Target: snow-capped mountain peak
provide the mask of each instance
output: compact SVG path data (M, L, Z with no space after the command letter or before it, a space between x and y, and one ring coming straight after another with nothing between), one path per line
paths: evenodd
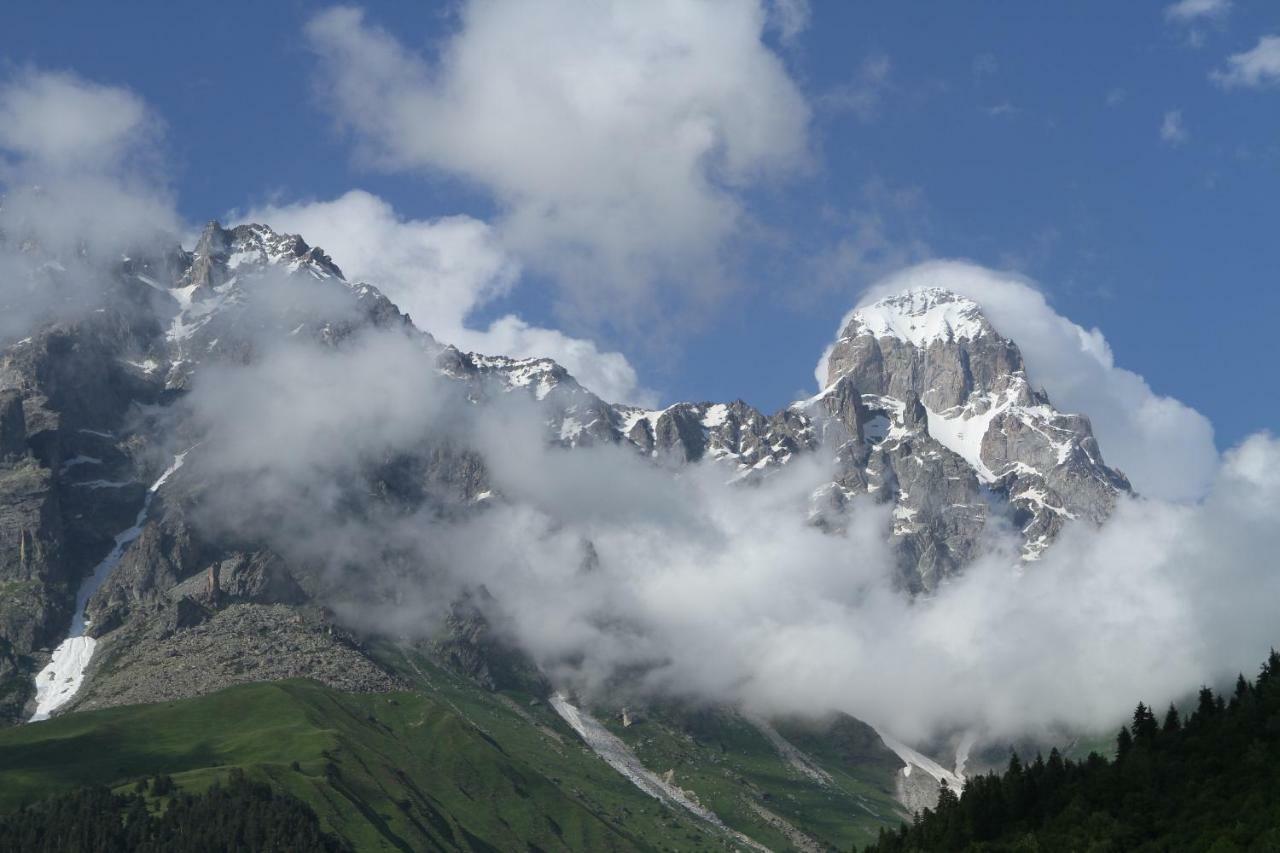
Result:
M1082 517L1097 522L1109 515L1117 494L1130 490L1125 476L1104 464L1087 417L1057 412L1044 393L1033 389L1019 348L995 329L975 301L940 288L922 288L887 297L852 312L827 358L827 384L848 381L870 400L892 400L908 406L917 400L926 417L915 443L943 450L961 459L978 486L1008 501L1012 518L1024 536L1024 557L1034 559L1046 548L1066 520Z
M281 234L262 224L245 224L226 229L213 220L205 226L193 252L192 283L200 283L199 278L203 271L219 263L229 271L236 271L242 267L285 268L293 272L304 271L316 278L344 278L340 269L322 249L308 245L300 235Z
M946 289L932 287L911 290L884 298L859 308L851 315L848 326L878 337L890 336L918 347L927 347L935 340L949 341L974 338L992 331L977 303Z
M178 250L158 259L127 258L121 271L124 276L161 293L159 311L170 311L163 345L145 353L147 364L168 366L161 374L170 389L186 387L199 364L214 359L246 360L264 336L339 338L366 322L376 325L407 324L407 320L375 286L347 281L340 269L321 248L311 246L299 235L281 234L264 225L248 224L225 228L215 221L205 227L191 252ZM424 342L431 337L421 331Z
M754 481L824 447L835 456L831 482L815 491L812 519L838 530L861 496L894 504L891 534L901 555L901 582L913 590L928 590L975 558L990 520L1004 515L1021 534L1026 558L1035 559L1070 519L1103 520L1128 482L1104 464L1087 418L1060 413L1030 384L1018 346L1000 335L974 300L935 286L888 296L852 311L829 355L827 384L819 395L769 415L743 402L678 402L655 411L601 401L553 359L464 353L450 346L428 345L440 373L467 386L465 397L480 405L497 394L527 394L542 413L548 442L569 448L600 444L624 445L668 468L703 462L724 468L727 481ZM247 360L263 339L299 337L334 343L364 324L410 324L373 285L349 283L324 251L262 225L221 226L212 222L168 277L138 270L134 276L173 299L173 314L164 345L137 362L172 390L187 387L194 372L213 359Z

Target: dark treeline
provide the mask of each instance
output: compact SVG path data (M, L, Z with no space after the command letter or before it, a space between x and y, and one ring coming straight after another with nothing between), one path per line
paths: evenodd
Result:
M922 851L1078 851L1101 853L1128 851L1280 851L1280 659L1274 650L1253 684L1241 676L1229 699L1202 688L1195 711L1184 717L1172 705L1161 718L1139 703L1131 724L1120 729L1114 761L1094 754L1079 762L1064 760L1056 750L1027 764L1014 755L1004 773L970 778L960 796L945 788L936 810L927 810L898 831L882 830L879 841L865 849L870 853L904 853Z
M178 791L166 775L138 785L133 794L115 794L105 787L84 788L31 805L13 814L0 815L0 850L27 853L233 853L282 853L286 851L338 853L349 849L343 842L321 831L316 814L303 802L291 796L273 792L268 785L247 781L242 773L234 770L227 785L216 785L196 796ZM148 809L148 789L153 807L164 807L157 814Z

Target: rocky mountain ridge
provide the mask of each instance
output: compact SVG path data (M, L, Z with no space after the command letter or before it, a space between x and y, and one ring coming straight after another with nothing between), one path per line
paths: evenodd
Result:
M396 678L362 665L361 638L343 627L326 605L332 578L252 538L202 529L197 512L204 493L200 439L176 406L210 364L253 364L273 342L301 338L335 348L366 327L402 332L422 353L424 367L455 383L459 398L479 407L500 394L524 394L540 406L548 442L568 449L606 443L628 448L673 471L691 464L713 464L745 488L801 457L824 451L834 459L830 480L812 495L811 519L827 529L840 530L860 495L892 505L897 581L910 593L928 593L979 555L988 525L1006 522L1021 540L1024 559L1034 560L1072 518L1100 522L1129 484L1103 462L1086 417L1059 413L1030 385L1017 345L1000 336L971 301L939 289L916 291L876 302L852 314L828 358L828 384L818 395L768 415L745 403L679 403L654 411L603 401L553 361L462 353L419 329L371 284L351 282L322 250L258 224L225 228L211 222L191 253L177 248L133 252L114 268L103 306L72 322L53 323L5 346L0 362L0 586L0 704L9 721L30 715L33 675L62 678L46 651L63 641L81 585L132 525L139 529L88 597L86 635L97 640L82 690L54 709L173 694L162 660L174 655L205 676L181 683L178 694L204 693L226 684L312 673L341 688L390 689ZM426 445L371 476L364 493L409 506L438 501L442 511L467 513L482 500L504 499L489 485L484 460L467 449ZM192 631L251 638L265 608L282 608L276 652L234 661L209 642L192 642ZM177 453L189 454L185 467L158 481ZM476 614L456 635L477 635Z

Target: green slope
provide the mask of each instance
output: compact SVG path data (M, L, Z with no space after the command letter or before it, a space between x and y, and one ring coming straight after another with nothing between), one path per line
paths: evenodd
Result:
M758 727L737 714L723 709L695 709L651 709L629 728L613 722L611 729L632 747L648 767L662 774L670 770L674 783L693 793L728 825L775 850L833 847L842 851L874 841L882 827L897 827L902 813L892 794L892 779L901 764L867 725L842 715L819 722L790 722L776 728L826 779L817 779L788 762Z
M544 701L520 688L493 692L436 665L422 655L389 644L376 648L377 657L410 680L415 690L374 696L340 693L306 680L244 685L196 699L77 713L0 732L0 812L85 785L102 784L128 791L137 779L166 772L185 790L201 791L236 768L310 804L324 827L361 850L723 850L743 847L727 834L680 809L653 800L590 751ZM666 773L728 825L776 851L844 848L874 840L881 826L897 826L898 814L890 791L897 762L865 725L846 717L820 726L796 723L778 728L830 777L820 782L796 769L755 725L729 711L668 709L651 711L630 728L600 715L654 772Z
M495 698L485 703L473 694L471 702L486 705L483 724L463 717L450 701L414 692L379 695L343 695L307 681L238 686L199 699L74 714L47 722L0 731L0 810L88 784L127 785L142 776L165 771L182 787L199 791L237 766L312 805L324 826L362 850L492 849L597 850L723 849L723 838L643 795L579 745L568 731L534 725Z
M731 828L777 851L834 847L843 850L875 840L882 827L896 828L903 816L893 794L893 779L901 764L868 725L842 714L822 720L792 720L777 724L780 733L830 776L822 784L792 766L756 727L734 712L718 708L651 707L631 727L623 727L616 713L601 711L596 715L634 751L648 769L660 774L673 770L673 783L692 794ZM530 742L506 727L518 721L495 706L494 696L400 648L378 647L379 659L489 730L507 737L517 751ZM528 706L524 695L513 691L506 696L520 699L523 721L562 728L569 739L575 738L544 705ZM536 767L542 756L535 753L519 753Z

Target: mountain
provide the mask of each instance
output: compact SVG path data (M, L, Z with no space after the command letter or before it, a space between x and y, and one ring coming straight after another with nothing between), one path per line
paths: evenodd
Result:
M163 243L138 248L105 269L99 304L72 317L36 324L22 340L0 342L0 717L6 723L205 696L240 685L306 677L339 694L375 695L434 689L418 667L384 644L400 635L343 618L343 606L391 606L397 593L385 579L422 568L396 537L397 523L421 515L463 522L508 499L492 483L483 453L455 436L427 431L352 468L310 474L301 493L249 466L228 470L216 453L229 421L248 437L272 427L231 391L217 401L215 418L190 403L203 377L224 378L240 367L262 364L298 340L338 354L358 351L364 333L376 329L411 357L389 381L411 407L419 375L435 383L446 410L496 423L506 397L536 406L546 444L568 452L603 444L622 448L675 477L695 462L713 466L738 488L749 489L804 457L830 464L830 479L811 494L808 521L823 530L841 531L864 497L892 507L896 581L904 595L928 595L984 552L987 529L1002 525L1019 541L1023 561L1036 561L1068 522L1101 523L1130 484L1105 463L1085 416L1059 413L1031 384L1016 344L1000 335L974 302L944 290L922 289L882 299L852 312L827 358L827 385L815 396L768 415L743 402L685 402L652 411L603 401L553 361L464 353L421 330L372 284L349 281L323 250L260 225L208 225L191 252ZM895 742L883 742L848 718L814 729L742 717L730 708L709 717L656 704L646 712L645 739L628 744L629 724L610 734L572 701L490 621L502 604L482 588L441 592L447 617L429 641L409 643L418 654L484 690L547 704L526 723L580 738L640 790L718 832L806 836L743 767L724 796L722 774L696 776L692 796L663 776L683 742L745 742L747 731L785 775L807 778L805 791L861 802L871 823L889 821L882 799L930 803L940 782L960 775ZM337 531L356 518L365 538L344 540L342 557L306 547L315 531L299 531L292 550L278 544L303 504ZM341 444L364 441L342 416L360 400L355 376L315 416L333 420ZM873 787L830 782L844 754L877 769ZM31 276L57 276L60 262L26 246ZM831 758L824 767L794 745L798 739ZM723 760L706 751L693 763L706 769ZM585 542L582 571L599 558ZM717 811L701 804L711 796L726 797ZM625 721L626 708L601 709Z

